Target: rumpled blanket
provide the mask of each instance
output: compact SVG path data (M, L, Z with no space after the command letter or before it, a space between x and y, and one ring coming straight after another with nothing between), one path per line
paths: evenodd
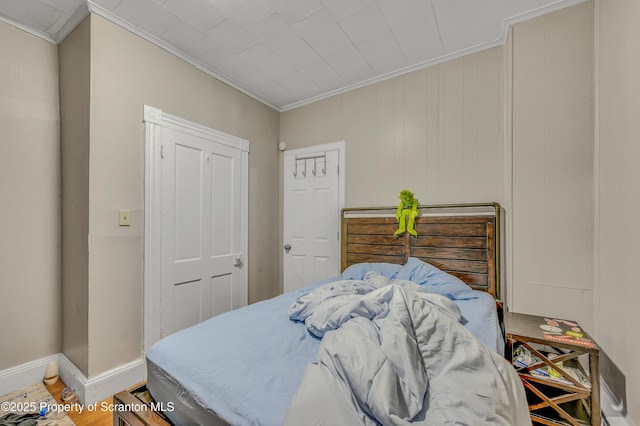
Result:
M386 425L426 424L433 425L455 424L474 425L530 425L524 389L514 369L500 356L478 341L460 322L460 313L456 305L445 297L430 294L413 283L392 283L371 275L360 282L340 282L321 287L298 299L290 309L291 318L304 322L312 333L324 336L318 353L318 363L308 366L287 413L284 424L327 425L341 424Z

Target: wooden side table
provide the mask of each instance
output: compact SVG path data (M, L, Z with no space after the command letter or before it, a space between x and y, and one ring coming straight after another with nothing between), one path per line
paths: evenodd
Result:
M554 318L506 312L505 317L506 336L508 345L506 355L514 365L526 389L531 419L534 424L555 425L601 425L599 370L599 348L594 340L575 322ZM523 361L523 353L530 362ZM587 380L580 380L581 375Z
M159 412L154 410L149 404L152 400L150 400L150 396L144 398L140 395L148 395L145 383L137 385L130 389L118 393L113 396L114 411L113 414L113 426L172 426L172 423Z

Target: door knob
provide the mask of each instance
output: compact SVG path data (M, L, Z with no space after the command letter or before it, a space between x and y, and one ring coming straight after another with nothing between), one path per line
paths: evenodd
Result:
M290 249L291 249L291 245L290 244L286 244L284 247L286 253L289 253Z

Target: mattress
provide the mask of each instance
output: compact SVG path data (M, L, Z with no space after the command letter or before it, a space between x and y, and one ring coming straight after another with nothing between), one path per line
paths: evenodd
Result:
M197 325L173 334L156 343L147 353L147 387L156 401L173 405L174 409L165 413L175 424L184 425L208 424L281 425L307 365L316 361L320 340L312 336L303 324L291 321L287 314L289 306L303 293L324 283L340 279L336 277L298 291L287 293L280 296L220 315ZM504 350L504 344L499 330L494 299L486 293L478 292L478 299L456 300L466 321L465 326L486 345L502 354Z

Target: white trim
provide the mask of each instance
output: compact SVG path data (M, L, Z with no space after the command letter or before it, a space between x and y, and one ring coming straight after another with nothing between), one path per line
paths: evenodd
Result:
M151 121L145 121L145 150L144 213L144 239L143 266L144 270L143 283L143 333L142 352L145 353L161 334L161 323L155 319L160 318L161 301L160 290L157 286L150 285L149 282L157 282L160 278L160 266L161 252L160 248L161 234L161 193L160 154L156 148L156 133L162 131L161 127L153 125Z
M447 54L395 71L374 77L355 84L349 85L279 107L268 101L232 79L212 70L187 54L160 39L129 23L97 4L92 0L87 0L86 4L81 5L54 36L50 35L14 21L8 18L0 16L0 20L52 43L56 44L61 41L87 16L88 12L93 13L135 34L190 64L201 71L279 112L283 112L319 101L324 99L419 70L500 45L505 43L511 26L517 23L587 1L588 0L559 0L524 13L507 18L503 20L502 36L497 39L484 42L474 46Z
M318 95L314 96L280 107L279 111L282 112L310 104L317 101L341 94L363 87L403 75L462 57L474 53L505 44L511 27L515 24L536 17L584 2L589 0L560 0L537 8L527 12L504 19L503 23L502 36L497 39L484 42L474 46L457 51L388 73L371 78L358 83L346 86Z
M250 145L249 141L199 124L164 112L161 110L144 104L143 109L143 122L151 124L160 125L164 127L175 129L180 131L197 137L209 139L216 139L217 142L230 147L238 149L245 152L249 152Z
M231 79L219 73L213 71L209 68L183 52L171 45L135 26L123 20L117 16L98 5L92 0L87 1L89 11L135 34L190 64L203 72L235 89L256 100L280 112L278 107Z
M246 306L249 302L248 281L249 283L249 266L250 262L249 255L249 164L248 160L249 142L245 140L246 144L246 151L242 152L241 159L244 172L241 177L241 199L242 211L246 212L243 216L242 228L244 237L241 243L242 247L242 256L244 256L243 262L244 266L240 269L243 276L243 285L241 291L241 306Z
M343 94L351 91L360 88L390 79L446 62L474 53L504 44L502 39L496 39L454 52L388 73L373 77L358 83L341 87L337 89L292 103L282 106L278 111L283 112L310 104L333 96Z
M594 318L595 337L600 336L600 268L600 233L601 229L600 220L600 149L601 145L600 136L600 70L599 66L600 56L600 47L599 43L600 31L600 10L601 5L600 0L595 0L594 5L594 115L594 135L593 194L594 198L593 211L594 228L593 241L593 254L594 258L593 265L594 304L593 309L594 313L593 320Z
M504 133L503 137L504 141L504 200L505 216L504 220L505 234L504 238L505 248L505 254L503 263L505 279L502 285L502 296L508 309L513 309L513 295L514 291L513 272L513 211L514 207L513 198L513 131L512 127L513 123L513 49L512 28L510 28L506 36L506 41L503 51L503 104L504 110L503 125Z
M635 426L635 424L626 412L625 407L622 406L622 403L616 404L613 394L604 380L601 375L600 379L601 387L600 397L601 395L601 411L606 425L613 426Z
M51 43L57 44L53 37L46 33L26 25L17 22L6 16L0 15L0 21L19 29L39 38Z
M146 380L146 364L142 358L115 368L88 379L64 354L59 354L60 372L60 377L67 387L74 388L78 394L80 402L84 404L91 404L102 400L113 395L118 392Z
M53 361L59 365L59 377L67 386L75 389L79 396L80 402L87 404L103 400L124 389L146 380L146 365L142 358L110 370L88 379L77 366L62 353L58 353L0 371L0 396L5 394L42 381L48 364Z
M244 169L241 185L241 204L246 214L243 220L242 229L244 236L242 243L242 254L245 259L242 270L243 278L243 285L241 289L241 306L248 304L248 228L248 200L249 196L248 183L248 156L250 149L250 141L165 113L157 108L144 104L142 114L145 125L145 162L144 239L143 316L143 353L147 352L151 345L160 339L161 333L160 311L161 307L160 290L150 283L160 282L161 252L160 246L161 236L161 154L156 145L158 134L164 128L169 128L201 138L207 139L241 151L241 159Z
M557 0L557 1L547 4L521 14L506 18L503 22L502 41L506 43L510 28L514 25L521 22L547 14L585 2L590 0Z
M76 10L73 14L54 35L53 39L57 45L64 40L89 14L89 10L87 4L83 2Z
M59 354L55 354L25 363L0 371L0 396L33 384L43 380L47 366L52 361L58 362L59 358Z

